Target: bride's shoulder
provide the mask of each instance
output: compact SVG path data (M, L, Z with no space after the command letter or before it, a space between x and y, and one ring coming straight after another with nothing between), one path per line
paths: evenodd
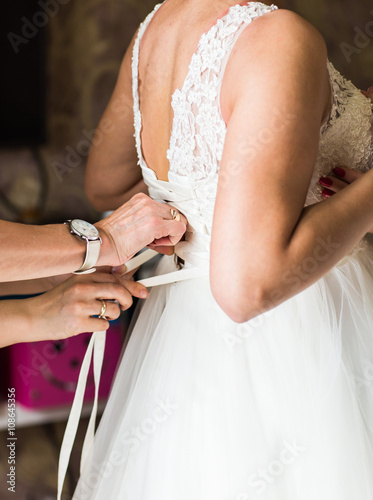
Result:
M296 13L283 9L279 9L261 17L246 26L237 41L231 59L230 70L240 68L241 75L246 67L249 72L259 64L260 66L281 67L285 69L290 64L294 68L305 63L311 68L317 66L326 67L327 53L326 44L320 32L307 21Z
M242 50L245 46L248 48L253 47L273 49L276 52L285 48L289 48L293 51L298 49L307 48L311 48L317 51L321 49L324 54L326 51L326 45L324 39L321 34L313 25L296 13L285 9L278 9L260 17L254 22L247 26L239 40Z
M222 91L222 107L228 110L225 116L230 116L230 111L234 109L237 104L241 105L243 99L249 99L247 88L253 89L255 96L260 91L268 96L273 94L274 101L280 98L280 89L284 92L283 99L290 92L305 86L312 89L326 101L330 92L329 79L327 69L327 53L325 41L318 30L300 16L290 11L281 9L272 12L259 18L245 27L237 41L226 69Z

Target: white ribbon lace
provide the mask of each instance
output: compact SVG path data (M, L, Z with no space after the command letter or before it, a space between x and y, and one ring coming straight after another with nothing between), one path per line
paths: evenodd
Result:
M102 331L93 333L83 360L78 380L77 387L67 424L60 452L58 471L58 479L57 500L61 500L62 490L80 419L90 365L93 357L93 364L95 391L94 402L83 446L80 467L80 473L87 467L89 468L92 452L94 440L94 432L96 421L100 378L104 355L105 347L106 332ZM208 267L191 267L173 272L140 280L139 282L148 287L158 286L186 280L208 275ZM159 254L155 251L148 249L126 263L126 267L128 272L136 269L154 257Z

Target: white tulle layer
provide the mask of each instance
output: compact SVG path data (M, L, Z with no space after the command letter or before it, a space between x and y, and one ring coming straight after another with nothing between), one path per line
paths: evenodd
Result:
M242 325L232 322L219 308L211 295L208 278L201 278L153 289L143 306L122 359L107 407L97 432L91 468L83 473L74 496L75 500L373 500L373 258L371 249L366 248L340 264L316 284L270 312ZM158 268L158 273L174 270L172 260L164 256Z

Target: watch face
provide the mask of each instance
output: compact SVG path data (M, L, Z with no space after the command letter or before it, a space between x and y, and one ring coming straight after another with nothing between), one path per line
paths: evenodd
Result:
M91 224L83 220L77 219L75 219L71 221L71 228L88 238L97 238L99 237L99 233L97 229Z

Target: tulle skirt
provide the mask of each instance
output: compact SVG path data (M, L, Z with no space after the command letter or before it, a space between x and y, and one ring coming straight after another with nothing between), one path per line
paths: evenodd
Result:
M96 434L91 463L83 472L74 495L75 500L373 500L373 256L371 248L367 246L344 260L314 285L276 308L242 325L236 324L225 315L212 297L208 277L153 288L141 307L115 379L110 398ZM158 274L174 270L173 258L163 257L157 269Z

